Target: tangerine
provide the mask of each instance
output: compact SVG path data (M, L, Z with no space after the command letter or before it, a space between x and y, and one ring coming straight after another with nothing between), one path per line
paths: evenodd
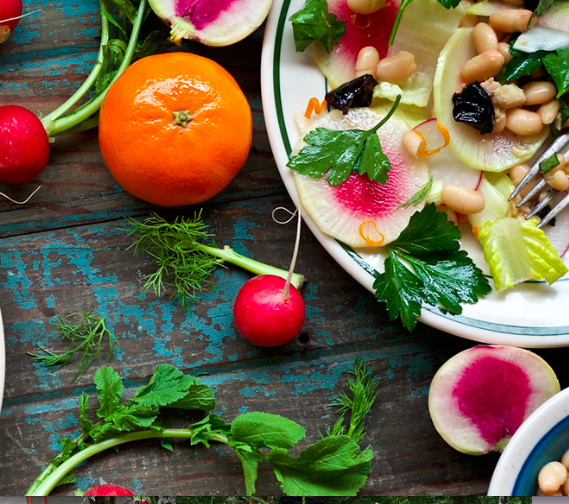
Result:
M244 164L249 152L252 140L252 113L246 98L236 81L224 68L210 59L189 53L176 52L145 57L128 68L110 88L101 107L99 125L99 144L104 161L119 185L136 197L159 206L174 207L201 203L221 192L237 174Z

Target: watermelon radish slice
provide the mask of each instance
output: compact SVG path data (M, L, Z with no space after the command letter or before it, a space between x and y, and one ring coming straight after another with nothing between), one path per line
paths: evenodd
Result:
M195 40L209 46L226 46L237 42L245 38L261 25L267 16L273 0L149 0L150 5L158 17L171 26L171 32L170 41L177 44L183 39Z
M569 207L565 207L555 218L555 226L545 225L543 229L547 237L561 258L566 253L569 248ZM554 206L557 200L554 200L551 205ZM562 196L566 196L565 192Z
M454 120L452 96L464 84L459 73L466 62L477 54L472 41L472 28L459 28L451 37L440 54L436 71L433 90L435 113L438 120L448 131L450 135L450 148L455 155L465 163L473 168L493 172L499 172L528 160L532 157L546 139L549 133L549 128L544 127L542 131L536 135L525 137L517 135L507 130L500 133L491 133L482 135L472 127Z
M429 411L435 427L444 440L460 452L478 455L494 451L501 452L520 425L536 408L560 390L559 382L552 368L540 357L530 351L513 347L480 345L457 354L446 362L435 375L429 389Z
M420 207L398 208L428 182L427 164L424 160L412 158L401 146L401 138L409 129L408 125L400 119L393 117L377 131L383 151L389 159L392 167L386 185L370 181L367 175L352 174L345 182L337 186L331 186L324 178L316 178L293 172L301 204L321 231L353 247L371 247L375 241L386 244L394 240L407 225L411 216ZM312 128L321 127L334 130L360 129L365 130L370 129L385 116L368 108L356 108L349 111L346 116L336 109L311 125ZM359 230L362 223L367 223L363 232L363 236L368 237L370 242L366 241ZM302 141L295 149L297 153L304 144Z
M424 157L428 164L430 174L433 178L433 183L441 182L444 184L455 184L462 185L474 190L478 188L482 175L482 171L472 168L456 157L448 147L443 147L440 151L432 155ZM442 135L438 128L436 119L430 119L415 127L413 130L421 134L424 138L426 142L426 149L430 151L434 150L444 145L444 140Z

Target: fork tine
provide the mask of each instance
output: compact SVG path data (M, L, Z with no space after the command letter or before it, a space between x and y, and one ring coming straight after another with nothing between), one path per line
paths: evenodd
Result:
M535 163L521 181L516 187L509 197L508 201L510 201L517 196L534 177L538 173L539 169L539 164Z
M528 192L518 203L515 207L519 207L527 202L540 192L546 184L545 180L542 176ZM539 165L538 168L539 170Z
M537 228L540 228L546 224L552 219L568 205L569 205L569 193L556 205L552 208L550 212L541 220L537 226Z
M551 190L546 193L545 197L538 202L532 210L526 217L526 220L529 219L535 215L548 205L554 198L558 192Z

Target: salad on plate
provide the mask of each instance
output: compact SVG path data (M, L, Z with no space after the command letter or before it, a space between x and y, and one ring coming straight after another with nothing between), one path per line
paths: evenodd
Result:
M563 257L569 246L569 209L542 227L538 226L550 205L534 215L532 211L547 193L553 206L569 189L569 169L563 148L540 163L538 178L545 180L545 189L527 202L523 200L528 188L512 198L511 194L544 149L565 130L569 121L569 0L485 0L478 2L451 0L294 0L284 2L277 24L274 56L273 83L277 100L297 104L291 113L298 134L296 142L287 118L279 121L283 143L290 141L285 182L308 213L314 231L333 241L372 278L366 282L378 300L386 302L390 319L399 318L410 331L426 310L451 319L488 298L502 302L509 292L532 290L530 306L549 289L557 295L556 286L567 272ZM300 106L283 91L287 70L294 55L308 82L316 82L316 70L325 82L308 100L305 93L318 89L311 84L300 90L306 101ZM569 334L568 322L555 320L553 334ZM497 310L482 322L496 322ZM284 43L294 43L294 54ZM271 140L276 136L268 123Z

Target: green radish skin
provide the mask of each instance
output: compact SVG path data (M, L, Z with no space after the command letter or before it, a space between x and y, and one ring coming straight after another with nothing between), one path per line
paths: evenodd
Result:
M515 347L479 345L456 355L446 362L434 376L429 392L429 411L435 428L447 443L460 452L475 455L479 455L494 451L502 452L511 437L527 417L545 401L560 391L559 382L552 368L540 357L529 351Z
M413 158L402 148L401 141L403 135L411 129L403 120L393 116L377 131L383 151L389 159L392 167L386 185L370 181L367 175L352 174L345 182L337 186L331 186L324 178L315 178L292 171L301 204L321 231L354 248L368 248L374 246L362 238L358 229L362 222L373 220L376 230L384 236L383 245L393 241L407 225L412 214L424 206L424 202L408 208L397 208L409 199L423 186L428 182L428 168L425 160ZM335 130L362 129L372 129L385 115L368 108L351 109L346 116L337 110L310 124L310 129L320 127ZM381 241L371 224L365 235L373 241ZM302 140L295 150L295 154L305 144ZM303 136L309 132L304 130Z
M448 130L450 137L449 147L456 156L472 168L493 172L500 172L526 161L530 159L544 142L549 134L549 127L544 127L542 131L536 135L523 137L506 130L500 133L491 133L482 135L475 129L468 125L456 122L453 116L453 106L452 97L465 83L460 76L460 72L465 63L477 54L472 41L472 28L459 28L448 41L440 55L435 75L433 90L435 114L439 122Z

